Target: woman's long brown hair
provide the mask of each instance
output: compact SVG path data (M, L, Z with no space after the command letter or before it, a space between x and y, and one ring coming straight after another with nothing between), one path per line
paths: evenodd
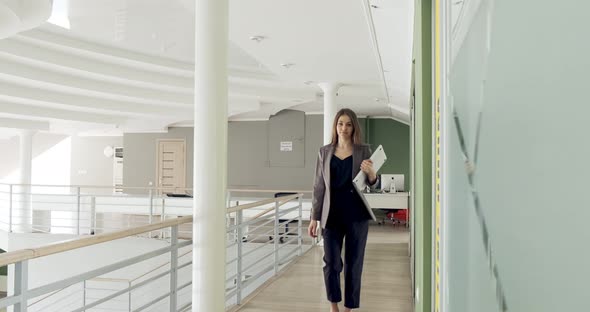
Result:
M332 133L331 145L337 145L338 141L337 128L338 119L342 116L345 115L349 117L352 123L353 127L352 140L353 144L357 145L358 144L362 144L360 124L359 123L356 113L350 109L346 108L342 108L344 109L339 110L336 115L333 122Z

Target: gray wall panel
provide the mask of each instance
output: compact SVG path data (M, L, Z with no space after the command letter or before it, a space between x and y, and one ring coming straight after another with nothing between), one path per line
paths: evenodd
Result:
M241 121L229 123L229 144L228 187L233 188L283 189L311 190L313 182L313 174L318 151L322 144L323 119L322 115L310 115L306 116L302 115L305 125L301 144L304 148L302 152L301 163L300 167L271 167L269 156L269 133L270 129L268 121ZM302 123L302 117L286 112L288 116L292 117ZM277 150L281 138L273 140ZM297 146L294 141L294 151Z
M228 126L228 188L258 189L311 190L313 182L315 165L319 148L323 145L323 115L305 115L301 112L291 111L284 111L272 117L270 121L229 121ZM150 180L155 182L156 140L163 138L187 138L187 187L192 187L193 149L193 128L176 128L165 134L125 134L124 139L125 154L124 177L124 184L130 186L146 186ZM291 165L279 157L275 160L283 161L281 166L278 162L272 165L270 151L271 146L279 152L280 141L287 138L293 138L293 149L299 151L300 155L292 154L295 165ZM380 137L374 134L373 148L390 138L386 136ZM397 123L392 120L378 120L371 123ZM360 119L361 129L365 132L365 119ZM407 145L399 148L408 149ZM278 121L275 127L271 126Z
M124 153L123 178L125 186L148 186L149 181L156 185L156 165L157 139L185 139L186 143L186 186L190 188L193 184L193 139L194 137L193 128L170 128L168 133L133 133L125 134L123 139Z
M305 167L305 113L300 111L286 110L274 116L268 121L268 149L270 164L271 167L294 167L301 168ZM281 150L281 144L285 143L289 144L291 151Z

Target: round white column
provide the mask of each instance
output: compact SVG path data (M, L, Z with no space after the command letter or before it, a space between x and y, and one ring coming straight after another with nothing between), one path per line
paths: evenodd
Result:
M320 88L323 90L324 96L324 123L323 127L324 131L324 144L329 144L331 141L333 121L338 109L336 101L336 98L338 90L341 86L341 84L333 83L319 83Z
M193 277L192 312L225 311L225 291L226 223L227 151L227 127L228 97L227 78L228 28L228 0L197 0L195 18L195 91L194 134L194 189L193 214L194 218L193 231Z
M30 193L31 189L30 185L32 180L32 153L33 137L36 131L28 130L22 130L19 134L20 141L19 148L19 161L20 177L19 184L23 185L16 187L18 202L13 207L13 213L12 211L14 225L13 230L20 233L27 232L32 232L33 211L32 210L31 197Z

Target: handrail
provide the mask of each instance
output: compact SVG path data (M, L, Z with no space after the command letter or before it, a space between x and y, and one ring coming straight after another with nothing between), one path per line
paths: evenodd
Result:
M71 185L49 184L32 184L10 183L6 183L2 182L0 185L4 185L9 186L9 185L18 186L46 187L61 187L78 188L76 187L84 188L107 189L157 189L193 190L193 188L169 187L143 186L117 186L95 185ZM230 188L226 190L232 192L257 193L274 193L285 192L302 193L306 194L308 193L312 193L312 190L288 190L266 189L248 189Z
M144 233L178 225L192 222L193 216L184 216L174 219L170 219L134 228L107 233L100 234L88 237L69 240L46 245L38 248L24 249L0 254L0 267L22 261L33 259L58 253L98 244L114 240Z
M227 213L232 213L236 212L240 210L250 209L259 206L268 204L276 202L276 198L271 198L269 199L268 199L257 202L235 206L227 209Z
M151 190L149 189L156 190L163 189L186 190L193 190L193 188L169 187L145 186L116 186L94 185L70 185L48 184L31 184L9 183L0 183L0 185L4 185L9 186L11 185L16 186L20 186L43 187L51 187L62 188L66 187L71 188L76 188L78 187L83 188L106 189L140 189Z
M269 189L271 190L265 189L242 189L230 188L232 189L227 189L227 191L234 192L255 193L284 193L288 192L295 193L312 193L312 190L281 190Z
M227 209L227 213L232 213L236 212L240 210L250 209L259 206L268 204L273 203L279 200L280 203L284 203L296 198L303 196L303 194L302 193L298 193L293 195L280 197L278 198L272 198L252 203L240 205L235 206Z
M128 229L107 233L100 234L88 237L80 238L49 244L42 247L18 250L0 254L0 266L3 266L27 260L33 259L58 253L85 247L119 239L161 229L192 222L194 216L185 216L174 219L170 219L150 224ZM278 201L281 205L304 194L299 193L293 195L277 198L273 198L248 204L235 206L228 209L226 213L232 213L241 210L248 209Z

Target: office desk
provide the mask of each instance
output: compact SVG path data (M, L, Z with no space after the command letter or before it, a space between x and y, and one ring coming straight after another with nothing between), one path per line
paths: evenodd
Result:
M365 193L364 195L372 209L408 209L409 192L398 192L396 193Z
M399 192L395 193L365 193L364 195L368 203L372 209L408 209L409 196L409 192ZM409 214L406 214L406 226L408 223Z

